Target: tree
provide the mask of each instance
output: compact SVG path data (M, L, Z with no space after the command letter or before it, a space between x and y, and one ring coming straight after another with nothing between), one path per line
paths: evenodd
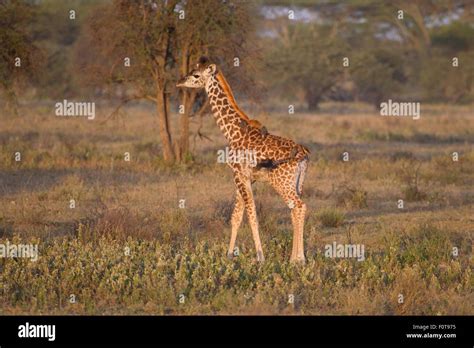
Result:
M62 2L55 0L41 0L35 8L35 12L31 19L31 37L35 44L42 49L44 56L44 65L38 73L38 77L34 84L38 97L43 98L59 99L73 97L77 97L80 93L80 87L76 82L76 77L74 73L73 59L73 47L79 35L80 30L89 10L93 8L92 0L71 0L66 2ZM74 11L72 19L70 11Z
M474 15L474 2L467 0L446 0L442 1L430 0L414 0L410 1L402 0L395 0L388 2L383 2L376 0L355 0L348 3L349 11L354 14L354 18L361 20L365 20L371 27L373 33L377 32L379 36L382 35L386 36L391 34L395 31L406 48L416 51L419 55L426 55L430 48L431 42L430 27L438 25L448 18L460 17L459 20L471 22Z
M220 0L203 0L199 1L184 1L180 3L185 18L179 19L176 25L176 32L174 56L179 77L187 75L193 68L200 56L210 56L212 60L219 63L220 68L230 73L230 77L244 85L249 86L255 85L251 79L251 73L256 65L252 60L257 59L254 38L255 26L252 14L256 12L254 6L249 2L227 2ZM176 159L181 160L187 156L189 151L189 119L206 111L209 103L202 103L203 91L194 91L187 89L179 89L181 100L180 104L185 108L180 116L180 135L175 147Z
M403 60L401 55L397 53L397 49L383 48L373 48L358 53L354 60L355 60L351 75L357 87L358 93L362 100L373 103L377 109L382 101L391 95L398 92L402 89L403 84L406 80L406 75L403 68Z
M415 87L410 95L432 101L441 101L456 102L467 101L472 92L473 77L472 50L473 45L471 24L474 13L474 5L473 1L459 0L436 1L432 0L416 0L408 2L401 0L395 0L386 5L374 0L361 0L351 3L352 11L358 12L358 19L364 19L367 24L365 37L373 39L372 47L383 44L383 49L366 49L371 45L361 46L366 52L360 52L358 61L366 63L370 70L359 63L359 69L352 74L359 88L375 103L385 94L404 91L411 92L408 88ZM459 68L453 68L452 60L456 56L462 64ZM394 48L384 53L390 47ZM371 58L366 53L373 54Z
M330 26L314 24L292 24L285 28L277 40L272 43L272 47L267 55L267 60L273 80L280 85L300 87L303 91L304 96L308 109L312 111L317 110L320 102L325 95L339 82L343 75L343 55L345 44L332 30Z
M15 90L17 85L32 77L36 73L41 61L41 54L39 50L32 42L31 37L26 29L31 18L32 12L31 6L22 1L14 1L0 0L0 47L2 48L0 52L0 86L5 96L6 102L6 109L17 115L17 94Z
M201 99L195 91L181 92L180 105L184 105L184 113L180 115L180 136L177 142L173 139L171 129L170 104L178 92L175 87L176 80L190 71L200 55L207 54L214 58L219 58L225 62L246 53L245 44L247 35L252 31L251 16L249 12L250 6L247 2L215 0L192 1L176 0L151 2L146 0L132 2L123 0L118 0L103 6L93 14L77 46L77 61L88 83L98 86L106 86L111 90L120 85L126 94L121 105L131 100L144 99L155 102L164 161L170 162L183 160L189 150L189 118L195 114L197 101Z
M447 101L452 103L472 101L474 89L474 28L465 23L455 21L448 25L436 28L431 31L432 43L432 55L424 59L420 74L420 80L425 98L431 101Z

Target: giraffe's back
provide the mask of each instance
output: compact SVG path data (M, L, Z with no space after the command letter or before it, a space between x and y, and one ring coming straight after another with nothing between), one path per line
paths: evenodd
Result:
M274 164L283 161L292 160L299 161L304 159L308 159L310 151L305 146L301 145L290 139L283 137L270 134L262 135L259 129L249 129L246 135L238 141L230 146L238 149L242 148L245 149L249 149L255 152L257 162L270 161Z

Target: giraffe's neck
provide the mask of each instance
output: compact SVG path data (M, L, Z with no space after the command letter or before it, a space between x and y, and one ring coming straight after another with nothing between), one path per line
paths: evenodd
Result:
M237 106L231 92L226 87L224 82L217 76L213 76L209 78L205 87L215 120L221 131L229 142L234 142L242 136L242 118L240 109Z

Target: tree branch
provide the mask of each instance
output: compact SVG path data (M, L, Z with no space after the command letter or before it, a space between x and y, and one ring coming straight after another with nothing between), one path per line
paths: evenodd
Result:
M124 106L129 102L133 100L145 99L149 99L150 96L137 95L133 96L124 98L114 110L107 116L105 120L99 123L101 125L105 124L107 122L112 118L116 116L123 106Z

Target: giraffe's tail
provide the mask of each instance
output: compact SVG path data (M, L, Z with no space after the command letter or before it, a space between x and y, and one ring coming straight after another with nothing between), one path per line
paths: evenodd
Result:
M297 162L296 185L296 192L301 198L303 191L303 187L306 171L308 166L310 151L307 147L298 144L297 147L298 151L296 155Z
M303 188L305 176L308 165L309 158L302 160L298 162L297 168L296 179L296 193L297 193L299 197L301 197L303 193Z

